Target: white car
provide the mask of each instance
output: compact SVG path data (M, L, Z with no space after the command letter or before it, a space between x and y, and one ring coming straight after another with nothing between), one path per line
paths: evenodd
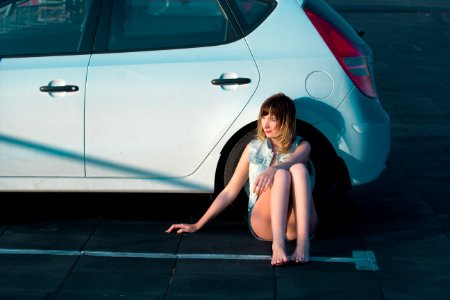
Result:
M389 118L379 102L373 78L371 51L354 29L322 0L83 0L78 1L52 0L0 1L0 191L101 191L211 193L221 189L229 179L244 147L253 136L260 104L270 96L281 91L293 99L297 109L298 133L312 144L311 172L315 179L315 190L328 190L332 184L359 185L376 179L385 168L390 142Z

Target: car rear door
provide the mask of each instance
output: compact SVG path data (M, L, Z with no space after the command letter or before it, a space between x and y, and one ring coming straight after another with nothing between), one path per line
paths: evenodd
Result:
M240 36L218 1L190 0L173 0L137 1L113 1L112 7L104 7L104 12L112 11L99 22L105 27L97 36L96 52L90 63L88 79L86 114L86 169L88 177L129 177L162 178L186 176L196 171L251 98L257 86L259 78L257 67L245 42Z
M0 176L71 176L80 177L85 176L84 163L84 106L85 82L96 22L95 8L99 3L93 4L92 0L84 1L7 1L0 4Z

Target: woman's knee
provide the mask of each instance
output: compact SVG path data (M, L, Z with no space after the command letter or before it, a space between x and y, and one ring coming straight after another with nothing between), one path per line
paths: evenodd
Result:
M299 163L292 165L289 170L289 173L293 176L299 176L304 177L309 176L309 174L305 164Z
M282 169L277 169L277 170L274 177L274 181L284 182L286 183L290 183L291 181L291 175L289 171Z

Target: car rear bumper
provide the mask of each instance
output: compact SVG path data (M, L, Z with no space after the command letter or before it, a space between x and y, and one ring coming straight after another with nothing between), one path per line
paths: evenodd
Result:
M355 87L327 121L316 124L316 127L324 133L331 142L337 154L344 161L349 173L351 184L356 185L367 183L376 179L382 172L385 169L390 149L390 121L388 116L377 99L371 99L365 96Z

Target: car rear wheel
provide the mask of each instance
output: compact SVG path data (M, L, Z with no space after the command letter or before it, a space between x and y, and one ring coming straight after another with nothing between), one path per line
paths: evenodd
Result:
M325 204L328 199L334 183L335 184L337 155L327 139L320 133L310 125L301 124L297 124L297 128L298 134L302 136L311 146L310 161L314 168L314 181L313 198L317 210L320 210Z
M244 134L235 144L231 149L225 162L224 165L222 181L222 188L226 186L231 179L242 154L245 148L251 140L255 138L256 134L256 129L255 129ZM246 219L247 215L248 191L244 188L240 192L237 198L233 203L232 206L238 213L238 214Z

